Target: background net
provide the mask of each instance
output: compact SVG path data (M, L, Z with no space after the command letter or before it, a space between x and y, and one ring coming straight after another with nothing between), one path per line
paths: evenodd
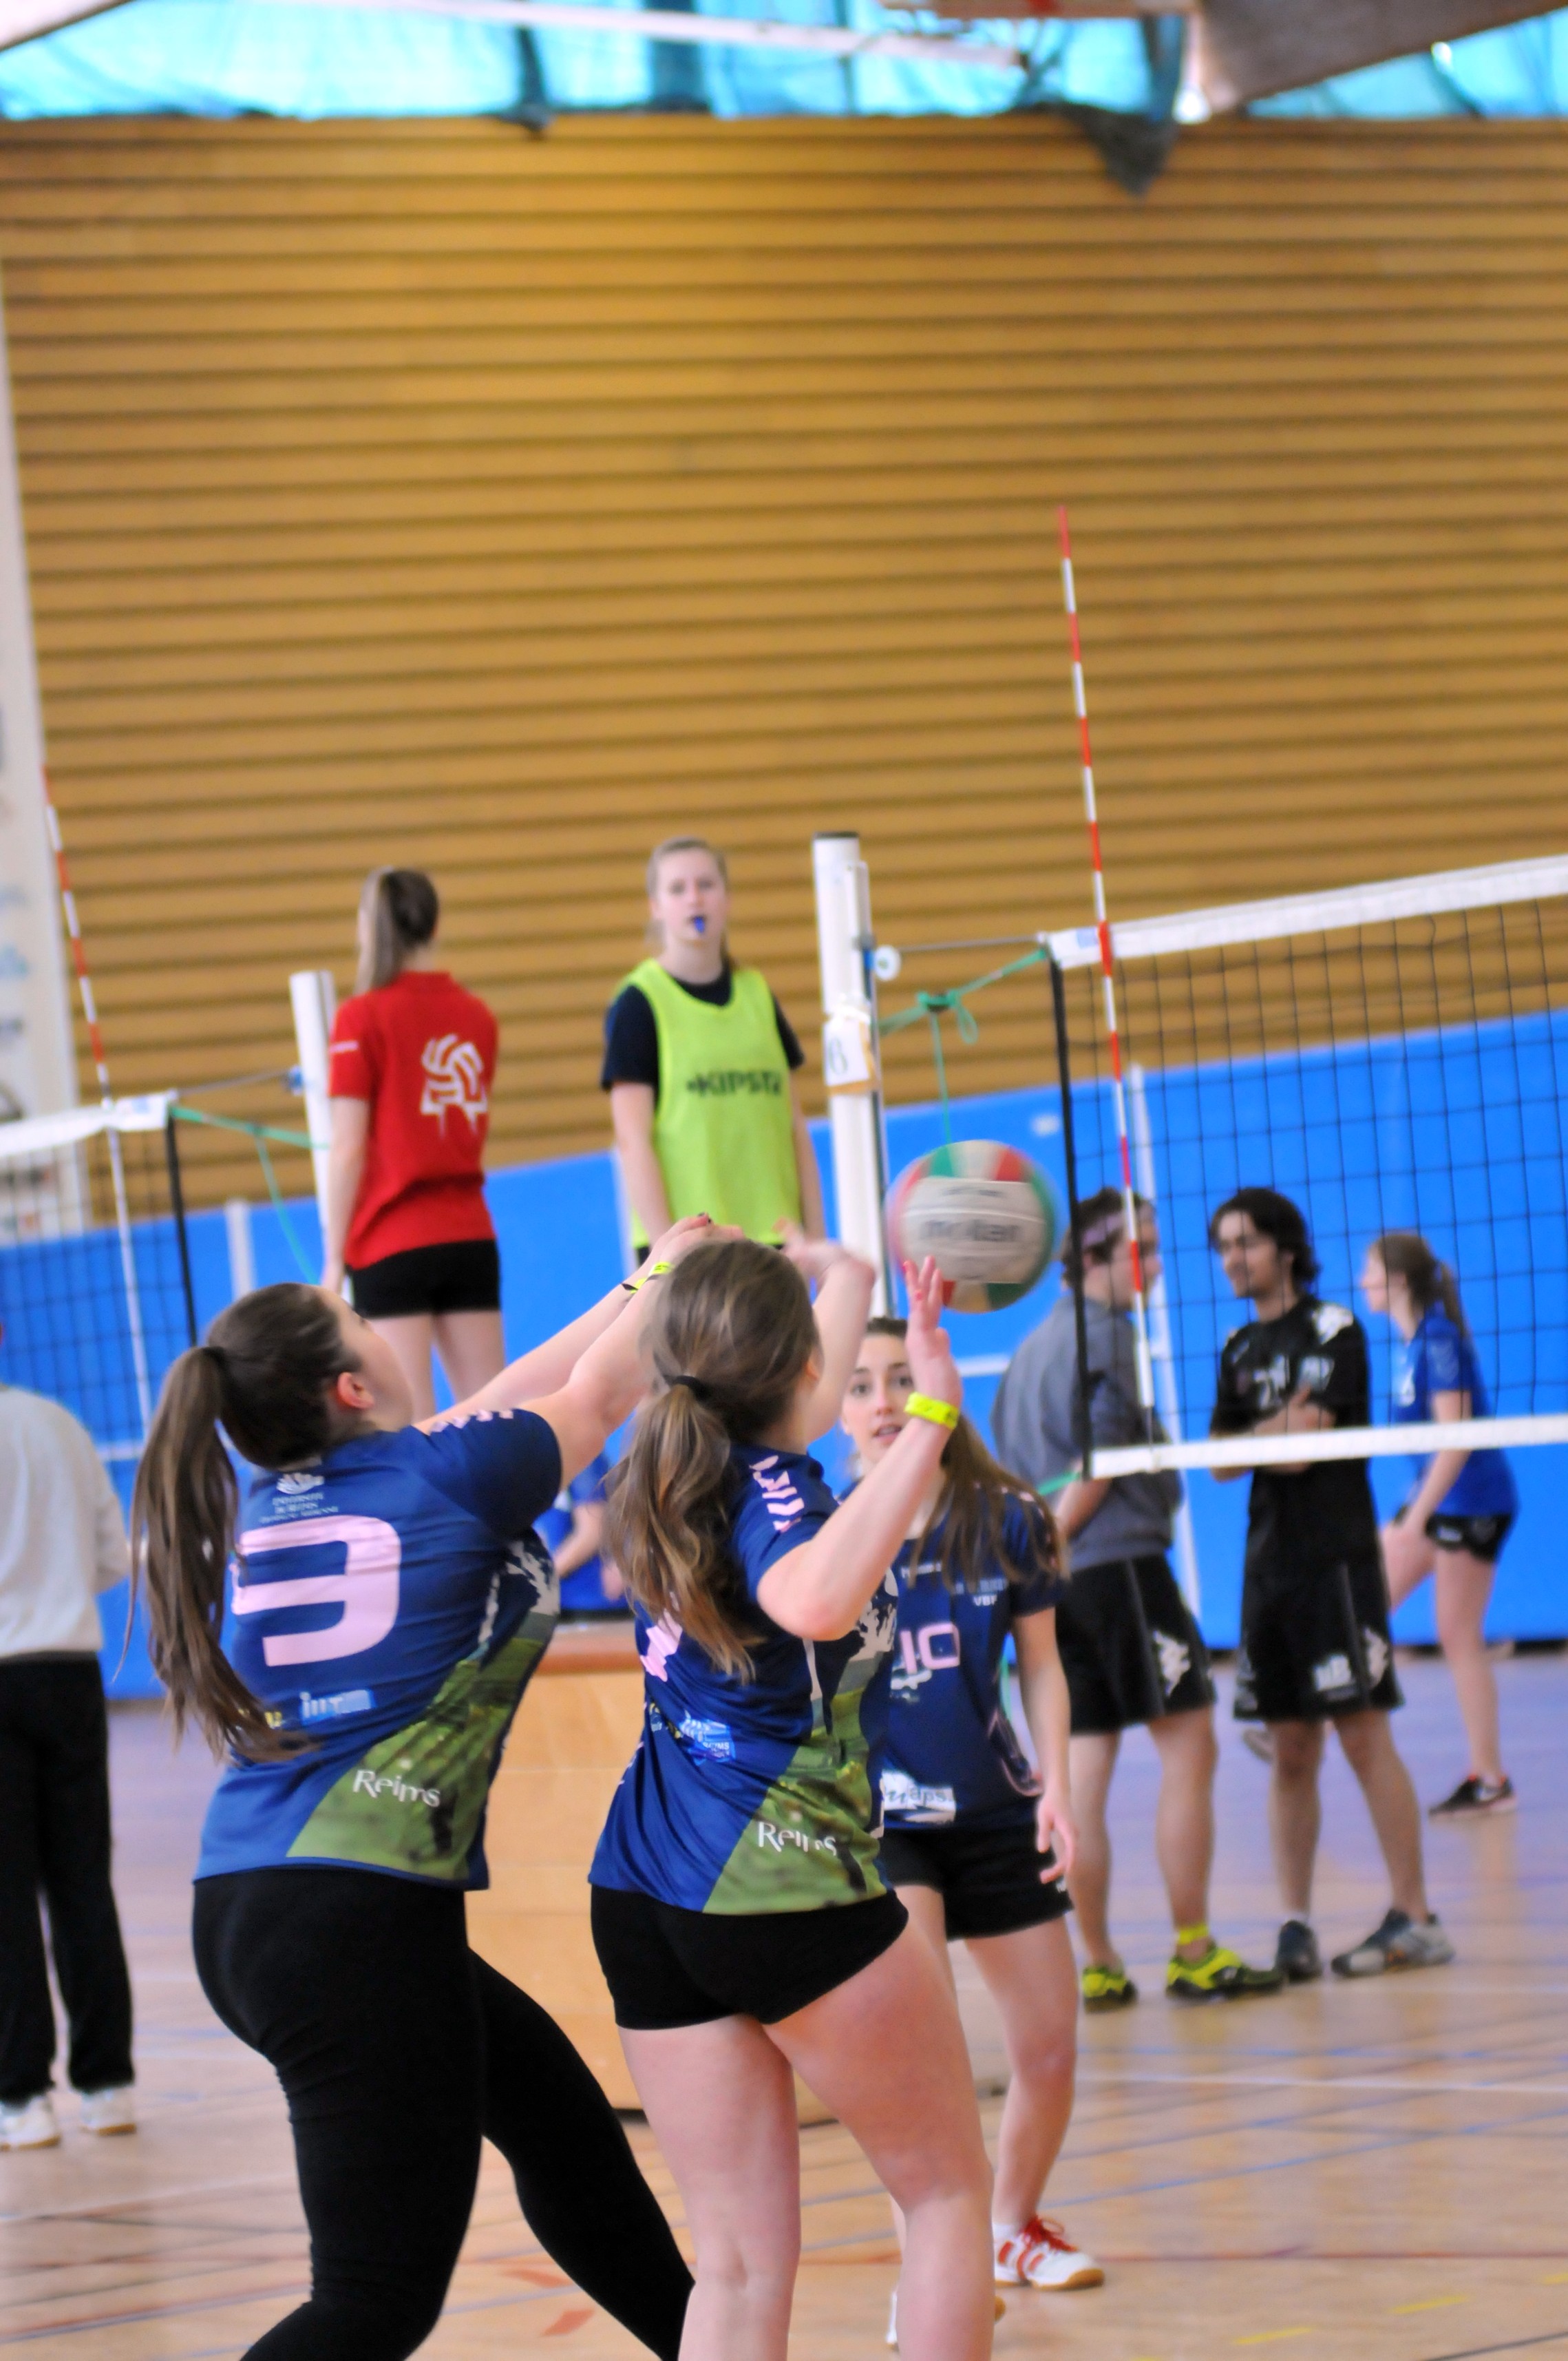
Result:
M1354 1285L1368 1242L1387 1228L1419 1229L1454 1271L1498 1417L1531 1417L1568 1411L1568 1210L1565 1206L1563 1081L1568 1075L1568 902L1559 894L1378 917L1378 888L1326 901L1354 903L1365 916L1269 937L1203 942L1204 918L1168 924L1187 937L1179 946L1135 956L1139 936L1158 939L1160 921L1116 929L1116 977L1135 1180L1157 1203L1165 1257L1164 1301L1150 1305L1160 1410L1188 1438L1206 1434L1221 1344L1251 1310L1233 1296L1208 1243L1212 1211L1237 1187L1263 1184L1284 1191L1306 1211L1322 1268L1317 1291L1366 1314ZM1101 979L1082 950L1064 978L1080 1196L1120 1179ZM1386 1321L1367 1318L1376 1423L1388 1420L1390 1379L1403 1341ZM1234 936L1237 914L1213 913L1216 931Z

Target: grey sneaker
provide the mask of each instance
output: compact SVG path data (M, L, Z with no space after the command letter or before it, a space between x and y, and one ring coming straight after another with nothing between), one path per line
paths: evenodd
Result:
M1434 1913L1420 1926L1401 1911L1390 1907L1380 1926L1360 1945L1333 1958L1331 1962L1334 1974L1348 1978L1368 1977L1387 1971L1447 1964L1454 1958L1453 1949Z
M1315 1933L1310 1926L1300 1920L1289 1919L1281 1926L1277 1940L1275 1966L1290 1984L1320 1979L1323 1971L1323 1963Z

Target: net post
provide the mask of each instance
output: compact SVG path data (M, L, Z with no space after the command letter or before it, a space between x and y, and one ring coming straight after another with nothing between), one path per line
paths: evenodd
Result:
M175 1111L171 1102L165 1117L164 1142L171 1213L175 1230L189 1346L194 1346L198 1340L195 1304L188 1240Z
M883 1217L886 1175L869 876L857 833L828 831L813 839L813 862L823 1015L823 1067L829 1105L839 1232L845 1245L872 1262L878 1275L872 1308L879 1314L893 1310L894 1297Z
M1091 1477L1091 1394L1088 1361L1087 1324L1081 1259L1076 1249L1079 1233L1079 1205L1075 1128L1072 1100L1069 1037L1063 972L1054 955L1048 960L1061 1109L1062 1135L1067 1186L1070 1250L1068 1258L1073 1297L1078 1380L1074 1399L1075 1441L1079 1449L1083 1478Z
M330 971L301 971L290 974L290 990L305 1105L315 1190L324 1249L327 1235L327 1191L330 1139L329 1041L336 1006L335 985Z

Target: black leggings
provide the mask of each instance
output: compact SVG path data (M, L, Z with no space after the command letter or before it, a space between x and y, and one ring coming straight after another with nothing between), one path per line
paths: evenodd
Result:
M587 2066L544 2010L468 1949L462 1895L378 1872L302 1865L238 1872L197 1883L193 1928L196 1966L205 1994L224 2024L275 2067L288 2101L312 2255L312 2297L249 2348L254 2361L402 2361L434 2330L468 2223L484 2135L511 2165L522 2213L544 2249L581 2289L655 2353L675 2361L691 2279L661 2210L642 2178L619 2121Z

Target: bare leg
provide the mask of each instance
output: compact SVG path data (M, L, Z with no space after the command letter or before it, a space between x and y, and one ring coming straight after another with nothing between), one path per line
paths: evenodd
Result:
M1437 1552L1434 1544L1424 1541L1420 1555L1413 1555L1410 1563L1402 1565L1397 1577L1386 1575L1391 1609L1398 1607L1431 1573L1437 1561Z
M890 1949L835 1991L768 2029L773 2039L810 2087L852 2133L905 2219L905 2260L899 2292L899 2336L905 2361L988 2361L993 2325L993 2255L990 2226L991 2180L968 2056L948 1980L925 1935L911 1925Z
M992 2213L997 2224L1020 2226L1036 2213L1070 2121L1076 2059L1077 1982L1071 1946L1063 1919L998 1937L971 1939L968 1947L998 2007L1012 2072L1001 2124Z
M1465 1551L1439 1550L1436 1554L1436 1605L1439 1639L1452 1675L1468 1742L1470 1770L1491 1783L1503 1777L1499 1741L1497 1687L1486 1648L1483 1624L1497 1569Z
M1213 1787L1219 1755L1212 1707L1151 1720L1148 1730L1160 1757L1161 1777L1155 1827L1156 1850L1176 1929L1206 1926L1214 1839ZM1177 1946L1180 1955L1201 1959L1208 1949L1205 1938Z
M676 2181L695 2243L696 2284L687 2306L680 2361L784 2361L799 2246L799 2147L793 2079L786 2060L755 2020L733 2017L689 2027L622 2032L623 2047L652 2127Z
M498 1311L437 1314L433 1323L433 1342L455 1401L461 1401L488 1383L506 1365L501 1313Z
M1120 1734L1113 1731L1072 1737L1069 1746L1069 1770L1072 1801L1078 1833L1078 1850L1069 1886L1084 1949L1091 1965L1119 1969L1124 1965L1112 1941L1108 1921L1112 1858L1106 1815L1109 1790L1119 1751Z
M1419 1923L1430 1916L1423 1874L1420 1806L1409 1774L1395 1747L1386 1711L1366 1709L1334 1717L1341 1746L1362 1787L1390 1877L1393 1904Z
M1318 1783L1325 1736L1321 1722L1292 1720L1272 1724L1275 1750L1269 1796L1269 1829L1282 1908L1287 1918L1308 1919L1310 1910L1313 1867L1321 1826L1321 1804Z
M435 1407L432 1364L433 1321L429 1313L374 1319L367 1323L391 1346L411 1390L414 1418L415 1422L433 1416Z

